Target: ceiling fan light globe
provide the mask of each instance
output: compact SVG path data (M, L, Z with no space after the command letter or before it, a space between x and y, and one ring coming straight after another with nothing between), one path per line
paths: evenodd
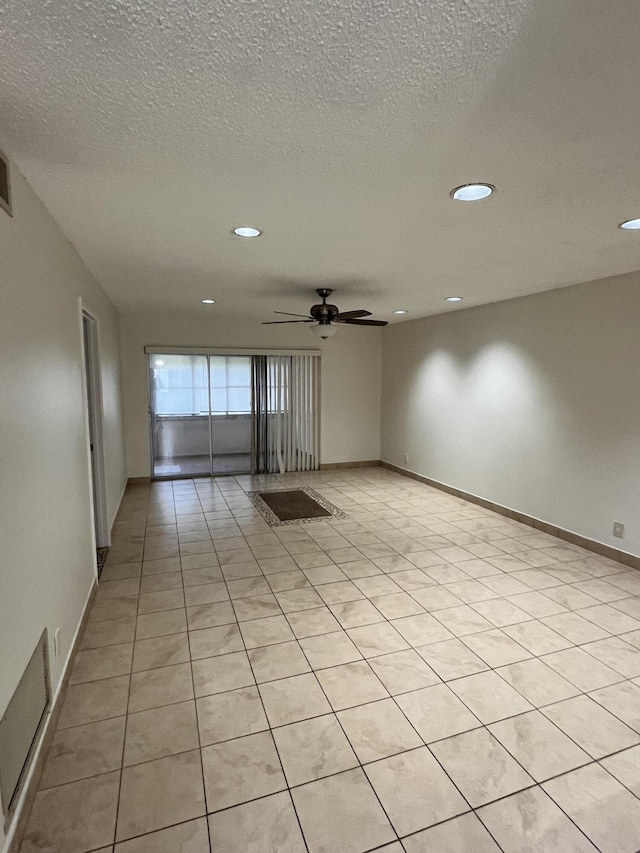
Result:
M324 339L328 338L334 335L337 330L337 326L330 324L324 324L318 323L310 326L312 332L317 336Z

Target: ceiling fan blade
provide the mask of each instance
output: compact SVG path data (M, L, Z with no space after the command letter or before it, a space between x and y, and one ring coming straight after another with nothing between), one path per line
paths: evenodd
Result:
M274 324L298 323L307 323L314 322L313 319L305 319L301 320L279 321L267 321L262 323L263 325Z
M364 310L355 310L353 311L341 312L338 314L336 319L342 320L353 319L369 316L371 316L371 312Z
M345 320L339 320L337 321L347 324L355 325L372 326L384 326L388 325L388 321L373 320L363 319L347 319Z
M302 315L295 313L278 311L274 311L273 313L290 316L298 317L302 317L308 319L310 315Z

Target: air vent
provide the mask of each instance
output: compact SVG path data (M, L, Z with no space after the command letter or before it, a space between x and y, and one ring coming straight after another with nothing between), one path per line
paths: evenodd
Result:
M50 691L48 666L47 635L45 631L41 637L13 696L0 722L0 790L6 815L13 810L29 767L50 703Z
M8 159L0 152L0 206L10 215L12 215L11 198L9 172L9 166Z

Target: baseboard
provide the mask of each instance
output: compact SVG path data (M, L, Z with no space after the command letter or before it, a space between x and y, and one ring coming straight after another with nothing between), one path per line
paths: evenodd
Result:
M145 477L129 477L127 481L127 485L144 485L149 484L151 481L150 475Z
M56 731L74 663L97 590L97 583L94 582L89 593L82 616L69 652L62 676L55 695L52 700L48 717L42 731L39 744L36 748L28 774L11 822L7 828L7 834L5 840L4 853L18 853L27 825L54 735Z
M371 460L367 461L344 462L332 463L324 463L320 465L320 470L324 470L345 469L365 467L380 466L382 463L378 460Z
M109 546L112 542L112 536L113 528L116 523L122 504L122 502L128 486L128 481L126 478L123 486L111 524L109 530Z
M511 519L522 523L575 545L579 546L629 567L640 570L640 557L614 548L613 547L517 511L433 479L385 461L379 463L385 468L438 489L447 493L488 509Z

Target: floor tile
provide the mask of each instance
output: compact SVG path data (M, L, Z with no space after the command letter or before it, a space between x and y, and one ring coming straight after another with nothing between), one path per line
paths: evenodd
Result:
M488 630L493 629L493 624L478 613L468 605L463 605L443 610L433 611L433 616L447 628L454 636L458 637Z
M422 741L393 700L387 699L362 705L339 712L338 717L361 763L373 761L424 745Z
M58 725L58 729L66 728L126 714L129 689L129 674L112 678L68 686Z
M254 620L241 623L239 627L245 644L248 649L279 643L295 639L287 621L284 616L273 616Z
M640 677L640 649L627 643L620 636L606 639L584 645L583 650L590 654L609 667L627 678Z
M241 651L197 660L192 662L193 681L196 697L200 697L223 692L253 685L255 681L246 651Z
M545 618L541 622L576 645L598 640L610 636L609 632L605 631L596 625L585 619L579 613L568 612Z
M599 605L581 610L580 614L589 621L612 634L619 634L640 629L640 621L631 617L612 606L607 604L599 604Z
M292 571L273 574L268 577L268 584L274 592L279 592L294 589L309 587L310 583L304 574L299 570Z
M142 594L139 598L138 614L142 614L177 609L184 606L184 594L182 588Z
M134 673L132 674L128 709L129 713L145 710L188 700L193 698L193 689L191 667L189 663L185 663L172 666Z
M226 601L224 602L205 604L187 607L186 611L189 631L212 627L234 624L236 621L236 616L230 602Z
M185 608L175 610L163 611L156 613L145 614L138 617L135 636L136 640L146 639L178 633L183 633L187 631L187 622Z
M593 758L597 759L634 745L640 742L640 735L620 721L603 707L587 696L579 696L541 709L543 714L559 727Z
M453 638L453 634L447 629L430 613L426 613L416 616L406 617L401 619L393 620L393 625L411 646L416 647L431 643L447 640Z
M591 698L636 731L640 733L640 687L632 682L627 681L594 691L589 694Z
M313 555L313 565L311 565L312 560L307 559L312 555L302 555L296 559L301 566L305 575L314 586L328 583L337 582L348 579L342 570L336 565L327 565L325 555L321 553L317 555ZM307 566L301 565L306 562Z
M319 594L327 605L331 605L365 598L363 593L358 589L352 581L343 581L340 582L322 585L318 590Z
M312 667L316 669L333 666L361 659L362 655L345 632L341 631L312 637L301 639L300 644Z
M369 600L360 600L341 603L332 605L330 609L342 627L346 629L377 623L384 622L385 618L377 608Z
M396 701L414 727L427 744L479 726L480 722L452 691L447 685L441 684L397 696Z
M299 639L303 638L332 632L339 631L341 626L329 609L323 606L323 607L288 614L287 618L295 636Z
M472 811L462 815L403 839L404 848L407 853L468 853L472 851L476 853L502 853L476 815ZM551 853L547 850L543 853Z
M485 728L467 732L433 744L430 748L447 773L470 804L476 808L534 784L533 780Z
M295 786L350 769L358 766L358 761L334 713L286 725L274 730L273 734L289 786Z
M363 661L357 661L338 666L322 669L316 673L319 682L334 710L339 710L381 699L388 698L388 692L367 662Z
M227 853L306 853L306 849L289 793L282 792L217 813L209 816L209 822L212 850Z
M200 754L199 749L124 768L122 774L116 837L117 842L204 815L205 805Z
M531 621L502 627L505 633L534 655L541 655L565 649L571 647L572 643L562 636L538 620Z
M609 757L602 759L600 763L606 770L634 794L638 797L640 796L640 746L636 746Z
M462 642L490 666L497 667L523 660L532 657L530 653L500 629L495 628L483 632L462 637Z
M410 648L408 644L393 626L386 622L372 624L346 630L347 633L362 654L366 658Z
M458 639L453 639L447 641L426 645L418 648L417 651L420 655L444 681L487 670L488 665Z
M406 616L417 615L424 612L424 609L410 596L405 592L375 597L371 599L372 604L388 619L400 618Z
M542 784L545 791L603 853L635 853L640 847L640 802L610 774L600 766L593 764Z
M530 788L479 809L477 814L500 844L504 853L578 853L597 853L596 849L575 825L540 788Z
M227 625L189 631L189 643L192 660L244 650L243 636L236 624Z
M248 687L204 697L196 700L201 743L203 746L266 730L268 726L257 687Z
M113 772L37 792L20 849L21 853L81 853L110 845L114 838L120 774Z
M541 660L535 658L528 660L508 665L497 669L497 673L509 684L535 707L539 707L566 699L579 693L578 689L564 679Z
M136 629L136 621L134 617L125 617L120 619L88 623L83 634L80 648L84 650L110 645L133 642Z
M275 727L321 715L330 712L331 708L314 674L308 673L265 683L259 685L259 689L270 725Z
M573 648L566 650L546 655L541 660L582 691L591 691L623 680L621 676L613 670L598 661L580 648Z
M557 614L566 611L566 608L549 598L541 592L537 591L528 592L511 596L507 599L534 618L539 619Z
M123 597L111 598L100 600L95 600L90 612L88 623L125 618L137 617L138 600L137 596L125 596Z
M209 840L206 818L202 817L146 835L117 844L114 849L114 853L210 853Z
M503 628L510 625L531 621L532 617L510 602L503 599L493 599L486 601L477 602L472 605L473 609L491 623L495 627Z
M193 572L183 574L185 586L185 602L187 606L192 606L215 603L229 600L229 596L226 584L219 582L209 583L205 583L189 586L188 582L191 578L186 577L196 574Z
M485 724L493 722L531 710L531 704L495 672L489 671L468 676L452 681L448 685L469 709Z
M589 763L592 758L538 711L532 711L488 726L489 730L533 778L539 782Z
M421 589L412 590L411 595L423 607L428 611L442 610L453 607L460 606L463 602L449 590L439 586L432 586Z
M131 667L133 643L125 643L81 651L77 652L70 679L70 685L113 677L131 672Z
M284 790L287 786L271 732L261 732L221 743L205 747L202 751L202 756L207 804L207 811L212 812Z
M303 652L298 642L294 641L254 648L247 651L257 683L298 675L307 672L311 669Z
M480 582L475 580L464 580L452 583L448 583L446 588L465 603L469 604L498 597L498 594Z
M368 662L375 673L387 689L391 695L395 695L440 683L440 679L415 650L410 649L371 658Z
M188 637L186 633L165 636L137 641L134 645L133 664L133 672L137 672L179 663L188 662L190 658Z
M313 587L308 588L294 589L277 593L276 597L280 606L285 613L293 613L317 608L324 606L324 601Z
M194 700L128 714L123 764L127 766L199 748L198 732Z
M124 740L125 716L60 730L55 733L40 782L40 788L48 788L120 769L122 757L122 745Z
M308 845L309 853L361 853L395 840L395 834L384 813L362 769L355 769L325 778L294 789L292 794L298 816Z

